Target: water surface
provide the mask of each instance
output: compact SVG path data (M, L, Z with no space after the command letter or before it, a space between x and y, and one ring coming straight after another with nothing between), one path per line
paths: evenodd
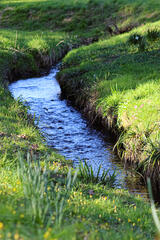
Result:
M80 113L67 103L67 101L60 98L61 90L58 82L55 77L59 69L55 68L51 70L49 75L38 78L32 78L25 80L20 80L10 84L9 88L15 98L21 97L30 108L29 112L33 115L35 114L36 123L44 134L48 145L57 150L60 154L64 155L68 159L72 159L74 166L78 165L80 160L86 160L93 168L95 173L101 163L102 169L109 170L111 174L114 170L118 171L117 178L117 186L129 189L132 192L143 193L145 192L144 188L140 183L139 178L129 170L125 170L122 163L112 151L113 146L111 137L89 126L87 121L82 117Z

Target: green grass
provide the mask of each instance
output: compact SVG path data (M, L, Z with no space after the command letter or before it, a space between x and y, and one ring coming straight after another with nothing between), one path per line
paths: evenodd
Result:
M152 24L148 24L129 33L110 38L91 45L74 50L67 54L63 61L63 66L62 70L59 74L59 78L64 90L69 92L72 96L76 96L77 92L81 91L79 102L82 96L92 103L94 101L96 107L106 119L111 112L112 117L116 116L118 129L124 131L123 136L118 142L122 141L125 147L125 153L129 158L134 152L137 159L142 160L148 155L148 151L151 151L151 146L150 141L157 145L159 133L159 108L160 104L159 95L159 85L160 81L159 76L159 63L160 59L159 50L160 40L159 38L154 41L147 40L148 29L155 29L160 32L159 21ZM142 35L146 42L146 49L142 52L138 45L130 44L128 41L131 35L138 33Z
M101 184L86 183L83 174L78 174L77 180L73 185L73 178L75 170L70 171L71 162L67 161L45 145L45 140L37 128L33 123L33 119L27 115L27 109L20 100L15 101L7 90L8 82L19 78L39 75L59 60L70 50L79 46L91 44L87 47L82 47L72 51L64 58L61 75L69 84L65 86L76 93L77 89L81 91L81 96L89 101L95 100L97 108L101 109L102 114L106 116L110 112L118 117L118 127L125 130L125 136L120 136L133 152L136 145L147 139L151 140L145 145L145 151L152 152L152 146L155 142L159 120L159 97L158 93L159 85L159 40L151 41L156 38L150 32L150 37L146 39L147 51L140 53L137 45L128 44L130 33L111 37L120 33L130 30L136 26L147 24L133 31L146 36L148 29L159 29L159 22L160 4L155 0L149 1L113 0L70 0L66 1L62 0L1 0L0 5L0 239L26 240L31 239L124 239L153 239L156 233L156 228L152 219L150 205L140 197L130 195L127 191L123 190L110 188ZM130 139L136 139L132 147ZM87 172L93 177L91 169ZM91 43L98 40L99 42L92 44ZM32 162L28 161L30 155Z
M25 1L6 1L2 0L0 8L1 10L1 26L7 28L9 27L13 29L30 30L28 31L40 29L44 30L48 29L53 31L58 30L70 32L85 36L87 35L92 37L95 36L102 36L106 34L106 27L110 25L114 32L115 30L113 24L116 24L118 28L122 31L129 29L140 24L147 22L152 22L157 20L159 16L159 9L160 5L156 0L148 1L150 0L145 1L145 2L141 0L133 1L126 0L122 1L118 0L114 1L111 0L107 1L99 0L101 1L93 0L95 1L85 0L72 0L66 1L62 0L56 1L47 0Z
M151 215L150 205L144 202L142 198L130 195L127 191L118 189L112 189L100 184L90 183L82 183L79 177L74 181L70 171L65 181L60 181L61 176L57 169L58 165L63 173L66 175L68 171L61 162L57 163L48 161L44 161L38 164L38 158L35 163L25 159L19 156L19 167L14 169L8 167L1 169L1 185L0 192L1 196L0 203L1 207L0 224L1 239L81 239L85 237L89 239L152 239L156 231Z

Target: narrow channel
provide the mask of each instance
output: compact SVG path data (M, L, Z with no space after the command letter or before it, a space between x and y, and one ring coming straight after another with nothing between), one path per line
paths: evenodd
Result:
M102 165L102 169L109 170L112 174L116 169L117 173L117 187L122 187L132 192L144 195L146 192L145 187L141 184L139 176L128 169L126 170L121 162L116 155L112 152L113 144L109 135L104 134L89 126L87 121L83 118L79 112L69 105L67 101L60 98L61 92L60 86L56 79L56 74L59 69L55 67L50 71L49 75L38 78L32 78L25 80L20 80L10 84L9 89L15 99L20 98L24 100L29 108L29 112L33 115L35 115L35 122L43 133L46 138L47 144L63 155L68 159L73 159L73 166L77 166L81 160L86 160L88 164L92 166L95 172L96 172L100 164Z

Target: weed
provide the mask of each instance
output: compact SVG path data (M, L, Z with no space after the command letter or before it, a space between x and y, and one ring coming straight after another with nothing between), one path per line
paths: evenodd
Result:
M158 171L158 167L160 156L160 151L159 134L157 138L157 139L153 141L151 140L150 136L146 138L145 139L145 140L147 143L148 148L146 149L147 155L147 157L139 164L139 168L141 168L144 172L149 169L153 173L154 171Z
M107 171L105 170L102 171L102 167L101 164L98 168L98 169L97 173L95 173L91 165L90 167L85 160L84 163L84 165L82 161L81 160L79 167L80 177L81 181L82 181L86 183L88 182L95 183L95 184L98 183L109 186L110 187L114 187L116 184L116 178L117 174L115 170L111 175L109 168Z
M129 44L140 45L143 40L143 36L139 34L136 33L132 35L131 34L128 40L128 42Z
M138 47L139 51L143 51L141 52L145 51L146 46L146 42L144 37L141 35L136 33L132 35L131 34L128 40L128 43L131 44L138 45Z
M147 35L146 36L148 40L152 42L157 41L160 37L160 31L157 29L151 29L150 31L150 28L147 32Z
M51 197L52 200L52 196L48 196L48 192L49 182L48 184L49 173L46 168L42 169L39 161L35 159L33 161L35 162L32 162L29 154L27 154L27 161L26 163L20 154L19 158L18 173L23 183L24 196L26 200L26 208L30 210L28 212L31 216L31 218L34 223L45 224L47 223L48 219L52 216L53 208L51 202L48 198ZM52 194L53 192L53 188L51 192Z
M69 169L66 181L66 185L63 187L63 191L61 188L59 189L57 194L56 195L55 201L56 211L56 222L57 226L61 227L64 212L64 208L68 199L69 199L70 195L70 193L75 184L76 178L77 178L78 170L76 170L74 175L72 179L72 173L71 169Z
M49 170L47 161L45 162L45 166L42 168L39 160L34 157L31 158L30 154L28 152L27 156L27 160L26 162L20 153L19 156L18 174L23 184L23 188L27 214L29 214L34 224L36 223L44 225L49 227L52 221L55 211L55 222L59 227L62 222L64 210L64 207L69 196L69 193L73 187L76 181L77 171L76 171L72 180L71 168L69 171L67 176L66 183L63 187L54 185L53 181L51 176L55 174L58 170L58 169L53 172Z

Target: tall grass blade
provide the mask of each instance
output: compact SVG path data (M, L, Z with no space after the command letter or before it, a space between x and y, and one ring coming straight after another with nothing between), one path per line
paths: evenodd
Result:
M160 221L157 214L154 202L152 193L151 182L149 178L147 180L148 185L148 189L150 197L151 206L152 214L154 222L159 234L160 234Z
M98 181L101 168L102 168L102 164L101 166L100 164L97 172L96 181Z

